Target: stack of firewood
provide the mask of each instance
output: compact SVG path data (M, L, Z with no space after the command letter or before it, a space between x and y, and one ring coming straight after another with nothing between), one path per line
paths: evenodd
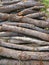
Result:
M40 11L45 8L45 6L39 2L38 2L35 0L16 0L6 1L2 0L2 2L0 2L1 3L0 6L1 4L0 9L0 65L26 65L24 64L29 65L49 65L49 22L47 21L46 20L47 16L45 12L44 11Z

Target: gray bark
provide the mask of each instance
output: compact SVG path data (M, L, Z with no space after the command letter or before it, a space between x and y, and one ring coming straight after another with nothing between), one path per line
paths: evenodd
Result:
M28 51L26 50L31 51L34 49L30 47L25 45L19 45L11 43L3 42L5 41L0 40L0 46L1 46L13 49L25 50Z
M39 12L35 13L26 15L27 17L34 18L38 18L43 16L47 16L45 14L45 12Z
M33 7L32 7L25 9L18 13L18 15L22 15L20 16L24 15L37 12L36 9L41 9L45 7L43 6L35 6Z
M49 47L49 42L43 41L33 38L26 37L22 37L16 36L18 37L9 37L11 38L7 37L3 37L0 39L6 39L4 40L8 39L10 43L18 43L15 41L19 40L17 41L22 41L28 43L37 45L41 46L39 45L48 45ZM12 40L13 40L13 41L12 42Z
M4 48L5 47L0 47L0 56L2 56L15 59L20 60L42 60L40 59L45 60L49 60L49 52L32 52L22 51L24 52L15 50Z
M44 33L37 31L24 28L15 26L12 26L4 24L4 26L3 24L1 29L4 30L15 32L16 32L27 35L34 37L33 36L44 40L49 41L49 34ZM29 34L29 32L30 32L30 33Z
M49 46L39 47L31 47L24 45L19 45L11 43L3 42L5 41L0 40L0 46L9 48L14 49L24 50L29 51L37 51L35 52L42 51L49 51Z
M37 26L42 27L44 28L49 27L49 22L38 20L32 19L25 16L24 17L22 16L18 16L14 14L8 14L0 13L0 17L1 15L0 20L6 20L13 21L17 21L25 23L33 24Z
M14 26L22 27L34 30L42 32L47 33L49 34L49 30L46 30L38 27L32 24L25 23L21 23L11 22L4 22L0 24L1 25L6 24Z
M4 13L10 12L16 10L23 8L30 7L36 5L40 5L40 3L38 2L26 1L28 2L19 2L19 3L6 6L4 6L0 7L0 12L6 12Z

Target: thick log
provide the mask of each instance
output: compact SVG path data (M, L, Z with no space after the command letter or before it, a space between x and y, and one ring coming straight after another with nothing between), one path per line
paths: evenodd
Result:
M37 12L36 10L38 10L39 8L39 10L45 7L43 6L36 6L29 8L25 9L18 13L18 15L22 15L20 16L24 15Z
M5 42L1 40L0 41L0 46L8 48L18 50L16 49L21 50L25 51L23 50L28 51L36 51L34 52L43 51L49 51L49 46L39 47L30 47L25 45L21 45L10 43Z
M29 64L34 65L38 65L36 64L41 65L49 65L49 61L42 61L42 59L39 61L34 60L24 61L19 60L18 62L18 60L6 59L1 59L0 61L0 65L31 65Z
M0 20L4 20L15 21L20 21L26 23L33 24L37 26L45 28L45 27L49 27L49 22L38 20L32 19L25 16L18 16L14 14L9 14L11 15L8 14L0 13Z
M20 2L16 4L12 4L7 6L4 6L0 7L0 12L7 12L5 13L10 12L16 10L23 8L30 7L36 5L40 5L40 3L38 2L26 1L28 2Z
M44 16L46 16L45 12L39 12L35 13L26 15L27 17L34 18L38 18Z
M0 46L9 48L14 49L24 50L28 51L32 51L34 49L30 47L25 45L21 45L10 43L5 42L1 40L0 41Z
M38 20L32 19L25 16L24 17L22 16L12 15L12 13L9 17L9 20L12 21L20 21L26 23L33 24L37 26L45 28L45 27L49 27L49 22Z
M23 17L18 21L22 20L20 21L23 22L36 25L37 26L45 28L45 27L49 27L49 22L38 20L32 19L27 17ZM14 21L12 18L11 19ZM15 20L16 22L16 17Z
M19 40L23 41L34 44L39 45L49 45L49 42L43 41L37 39L26 37L11 37L10 40L12 39L13 40Z
M20 0L14 0L10 1L2 1L1 4L4 5L9 5L14 4L20 2Z
M22 51L24 52L20 51L14 50L2 47L0 47L0 56L7 57L7 58L11 58L19 60L49 60L49 52L32 52Z
M2 23L1 21L0 25L3 26L1 25L6 24L14 26L22 27L34 30L39 31L44 33L48 33L49 35L49 30L46 30L38 27L32 24L25 23L21 23L11 22L4 22Z
M34 38L24 37L20 37L16 36L18 37L1 37L1 39L5 39L6 40L7 38L10 43L17 43L17 39L19 41L21 41L28 43L33 44L40 46L40 45L45 46L46 45L47 46L48 45L49 47L49 42L39 40ZM21 43L22 42L20 42L20 43Z
M32 36L39 38L43 40L49 41L49 34L44 33L37 31L24 28L15 26L12 26L4 24L4 26L3 24L1 29L4 30L15 32L16 32L27 35L34 37ZM30 32L30 33L29 34L29 32Z

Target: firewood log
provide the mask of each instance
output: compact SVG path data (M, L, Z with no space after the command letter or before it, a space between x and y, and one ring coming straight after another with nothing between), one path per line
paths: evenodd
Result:
M28 2L20 2L16 4L12 4L7 6L4 6L0 7L0 12L4 12L5 13L9 12L20 9L33 6L38 5L40 5L40 3L38 2L26 1Z
M44 16L46 16L44 12L39 12L35 13L26 15L27 17L32 18L38 18Z
M27 37L23 37L17 36L15 37L1 37L1 39L5 40L3 39L7 40L11 43L17 43L17 40L20 41L27 42L24 44L28 43L33 44L40 46L40 45L45 46L46 45L47 46L48 45L49 47L49 42L43 41L38 39ZM19 42L19 43L20 43L21 42Z
M1 26L4 24L6 24L14 26L22 27L34 30L42 32L47 33L49 34L49 30L46 30L38 27L32 24L24 23L22 23L18 22L20 23L16 22L1 22L0 25Z
M17 13L19 14L16 15L22 15L20 16L24 15L36 12L36 10L40 9L39 10L45 7L43 6L33 6L35 7L31 7L23 10Z
M4 24L4 26L3 24L0 30L5 30L13 32L16 32L27 35L34 37L32 36L39 38L43 40L49 41L49 34L44 33L37 31L24 28L15 26L12 26Z
M19 21L26 23L33 24L37 26L42 27L44 28L49 27L49 22L38 20L32 19L25 16L18 16L14 14L9 14L11 15L8 14L0 13L0 17L1 15L0 20L6 20L13 21L17 21L21 22ZM33 21L33 22L32 23L32 21Z
M21 50L25 51L23 50L28 51L32 51L36 52L41 51L49 51L49 46L39 47L30 47L25 45L21 45L10 43L5 42L1 40L0 41L0 46L8 48L18 50L16 49Z
M19 60L42 60L40 59L45 60L49 60L49 52L33 52L23 51L19 51L6 48L2 47L0 47L0 56L7 57L7 58L11 58Z

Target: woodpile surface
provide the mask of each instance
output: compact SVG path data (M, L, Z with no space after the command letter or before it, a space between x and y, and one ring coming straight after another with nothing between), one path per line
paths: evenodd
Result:
M49 65L49 19L45 19L47 18L47 14L43 11L41 10L45 8L45 6L41 3L36 0L1 0L0 3L0 65L26 65L24 64L29 65Z

